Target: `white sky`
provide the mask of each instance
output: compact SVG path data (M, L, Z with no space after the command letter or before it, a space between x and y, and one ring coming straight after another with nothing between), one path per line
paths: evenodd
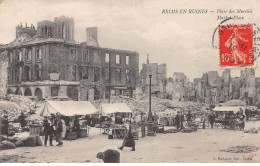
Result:
M98 40L101 47L135 51L139 52L140 70L141 64L146 62L146 54L149 53L150 63L167 63L167 77L173 76L173 72L183 72L191 79L202 76L203 72L219 70L218 50L212 48L211 43L214 30L221 21L216 19L218 15L225 16L228 14L217 14L216 9L253 9L253 14L236 14L245 17L245 22L260 24L260 2L247 0L232 0L228 1L224 0L210 0L206 1L194 0L157 1L153 0L130 0L126 1L118 0L55 0L5 0L0 5L0 43L6 44L15 38L15 26L22 21L24 26L26 21L29 26L32 22L36 27L38 21L47 20L53 21L55 17L63 15L74 18L75 26L75 37L76 41L83 42L86 38L86 27L90 27L94 26L98 27ZM168 15L162 14L162 9L203 9L215 10L215 13L201 14L188 14L184 15L176 14L172 14ZM232 69L232 76L237 76L239 70ZM256 68L256 75L260 77L260 69Z

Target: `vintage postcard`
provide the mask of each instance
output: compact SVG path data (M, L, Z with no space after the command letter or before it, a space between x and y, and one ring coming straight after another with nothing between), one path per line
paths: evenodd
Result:
M149 0L24 0L0 0L0 163L260 163L260 78L259 58L260 54L260 1L254 0L195 0L167 0L161 1Z

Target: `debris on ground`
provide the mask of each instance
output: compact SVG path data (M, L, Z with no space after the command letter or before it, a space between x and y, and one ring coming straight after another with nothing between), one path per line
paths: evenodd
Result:
M222 152L237 153L249 153L258 151L259 147L253 146L236 146L232 147L227 148L229 149L219 150Z
M26 117L29 117L31 112L35 106L36 104L30 97L26 96L15 95L9 94L7 100L14 103L21 107L21 110L14 110L8 111L10 110L3 111L5 110L0 110L0 117L2 117L7 111L8 116L8 120L11 121L17 121L18 118L21 114L22 111L24 113Z
M8 162L9 163L17 161L17 159L18 159L22 156L14 155L1 155L0 158L0 163Z
M252 128L249 130L244 131L244 133L257 134L258 132L259 131L254 128Z
M175 100L165 99L161 99L157 97L151 97L151 104L152 112L163 112L168 108L180 107L183 108L184 111L190 110L193 112L191 113L196 113L200 114L201 112L201 110L204 105L199 103L188 101L182 101L182 102ZM126 103L134 112L138 110L138 111L143 112L148 112L149 108L149 97L148 95L144 95L138 99L136 99L121 95L117 96L111 96L110 99L110 103ZM100 104L103 103L108 103L108 99L99 99L101 100L96 100L91 103L97 108L99 108Z

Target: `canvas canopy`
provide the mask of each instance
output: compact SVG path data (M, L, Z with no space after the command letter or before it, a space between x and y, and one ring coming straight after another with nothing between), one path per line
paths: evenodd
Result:
M236 113L240 111L240 107L216 107L212 110L214 111L218 111L227 112L234 111L232 112Z
M119 113L132 113L132 110L126 105L128 104L122 103L112 103L108 104L101 104L100 109L99 107L99 111L103 114Z
M227 101L227 102L222 104L222 105L227 107L236 106L246 106L246 102L241 100L235 99L233 100Z
M47 101L36 113L40 115L41 116L47 116L51 114L53 114L60 113L61 115L68 116L83 115L87 115L97 113L97 109L88 101Z

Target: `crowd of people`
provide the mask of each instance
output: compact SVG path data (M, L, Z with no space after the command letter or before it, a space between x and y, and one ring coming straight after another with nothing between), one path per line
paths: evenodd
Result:
M49 137L49 142L50 146L53 146L52 141L54 136L55 139L56 137L57 144L58 142L57 146L62 146L63 144L62 138L64 137L64 134L61 133L64 133L64 127L65 123L64 120L61 119L61 115L57 114L55 115L57 116L53 115L52 114L51 118L48 118L48 116L45 116L43 122L43 129L45 138L44 141L44 145L47 146L47 142Z
M125 125L140 122L139 125L141 128L142 137L146 136L147 116L137 115L141 117L137 119L137 116L127 116L124 114L116 113L105 116L89 115L78 117L80 116L75 116L72 118L63 116L58 113L56 114L51 114L51 116L45 116L43 122L44 144L46 147L49 140L49 145L53 147L53 140L56 140L57 144L56 146L63 146L63 142L62 140L65 136L68 131L76 132L78 137L80 137L80 120L83 119L88 126L94 126L103 122L108 122L111 124ZM208 121L210 125L210 128L214 128L214 124L219 121L220 116L222 120L226 120L222 124L226 126L231 125L233 120L237 120L239 128L244 130L245 124L244 120L249 118L248 111L244 113L242 110L235 114L217 113L211 110L212 111L205 112L201 115L199 115L202 128L205 129L205 123ZM176 116L174 118L174 124L176 127L176 129L180 131L186 127L191 127L195 121L198 116L193 114L189 110L185 115L183 111L178 111ZM97 157L105 162L120 162L120 153L116 153L118 151L110 149L106 151L97 153ZM127 127L127 133L124 139L122 145L118 149L122 151L125 147L130 147L131 151L135 151L135 143L134 136L132 132L131 127ZM2 120L1 131L3 135L9 135L8 129L9 125L8 116L9 115L5 114ZM22 132L27 125L26 117L22 111L18 119L20 124ZM158 133L159 120L159 116L155 115L152 117L153 123L153 129L154 133Z
M229 127L229 129L234 129L237 125L240 130L243 130L245 126L245 122L244 122L247 118L247 114L244 115L244 113L242 109L240 111L234 114L235 113L229 112L218 112L210 110L201 114L192 114L190 110L185 115L183 111L177 111L177 115L173 115L165 117L161 117L161 119L166 118L168 118L165 120L169 121L169 119L173 119L173 125L177 127L175 128L180 131L181 130L187 127L189 128L190 127L194 125L202 125L202 129L205 129L207 123L208 123L210 128L214 128L215 123L221 123L221 124L224 128L228 128L227 126L233 126L233 128ZM165 125L167 126L170 124L168 123Z

